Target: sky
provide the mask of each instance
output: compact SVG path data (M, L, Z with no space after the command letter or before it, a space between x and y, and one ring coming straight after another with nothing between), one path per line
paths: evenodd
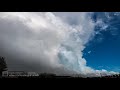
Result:
M120 47L120 38L119 34L120 34L119 28L120 28L119 24L120 20L120 14L117 12L0 12L0 55L5 57L8 65L8 70L11 71L11 70L16 71L28 71L52 73L64 75L65 74L76 74L74 73L88 75L93 74L95 77L95 75L106 74L114 74L119 72L120 70L120 66L119 68L120 62L120 53L119 55Z
M87 46L85 50L84 51L84 57L86 58L88 65L89 65L94 68L97 69L103 69L103 68L109 71L111 70L115 71L120 72L120 52L119 54L120 48L120 29L119 31L120 27L120 17L119 13L111 12L113 13L108 12L110 13L99 13L95 14L97 19L98 18L104 20L105 25L103 26L107 28L101 29L100 27L95 29L96 31L100 31L94 38L93 40L89 42L86 46ZM95 17L94 15L94 19L95 21Z

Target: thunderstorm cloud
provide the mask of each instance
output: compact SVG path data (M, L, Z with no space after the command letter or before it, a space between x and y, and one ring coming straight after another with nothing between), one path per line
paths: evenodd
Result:
M83 58L83 52L82 52L85 48L85 44L89 42L94 36L96 32L94 30L96 23L91 20L90 15L93 13L88 13L80 12L82 13L64 12L52 12L54 13L48 12L1 12L0 15L0 55L5 57L8 65L8 69L11 70L18 70L42 72L46 72L59 74L78 73L85 74L94 73L95 75L99 75L99 73L106 73L110 74L115 72L109 72L105 70L95 70L87 65L87 61Z

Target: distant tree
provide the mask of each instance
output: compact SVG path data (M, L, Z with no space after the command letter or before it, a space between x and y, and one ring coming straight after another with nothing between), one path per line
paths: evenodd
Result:
M5 58L0 56L0 77L2 77L2 72L7 70L7 65L5 61Z

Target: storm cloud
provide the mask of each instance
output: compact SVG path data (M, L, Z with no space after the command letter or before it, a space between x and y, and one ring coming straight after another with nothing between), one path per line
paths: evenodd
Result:
M66 13L58 12L60 13L54 12L55 13L45 12L1 12L0 15L0 55L5 57L8 65L8 69L11 70L29 71L46 72L59 74L72 73L80 73L84 74L93 73L108 72L105 70L95 70L88 66L86 60L82 57L83 55L82 51L84 50L85 46L86 43L94 37L95 33L94 28L96 24L94 23L90 17L90 13Z

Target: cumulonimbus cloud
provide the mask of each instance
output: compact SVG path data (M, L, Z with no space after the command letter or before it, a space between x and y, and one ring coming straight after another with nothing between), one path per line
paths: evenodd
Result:
M66 70L70 71L74 71L77 73L87 74L92 73L98 74L101 73L116 73L114 72L109 72L105 70L95 70L90 67L86 65L86 60L82 57L83 55L82 51L84 50L85 46L86 43L94 37L95 33L94 28L96 24L92 20L89 15L91 14L89 13L72 13L70 12L66 13L58 12L60 13L53 12L55 13L45 12L1 12L0 15L0 47L1 49L0 54L7 57L8 61L8 66L11 62L10 59L14 59L17 62L29 63L31 67L35 68L34 67L34 65L37 65L38 71L53 72L52 70L60 72L64 71L64 72L68 72ZM10 66L11 70L15 69ZM65 71L64 70L65 67Z

